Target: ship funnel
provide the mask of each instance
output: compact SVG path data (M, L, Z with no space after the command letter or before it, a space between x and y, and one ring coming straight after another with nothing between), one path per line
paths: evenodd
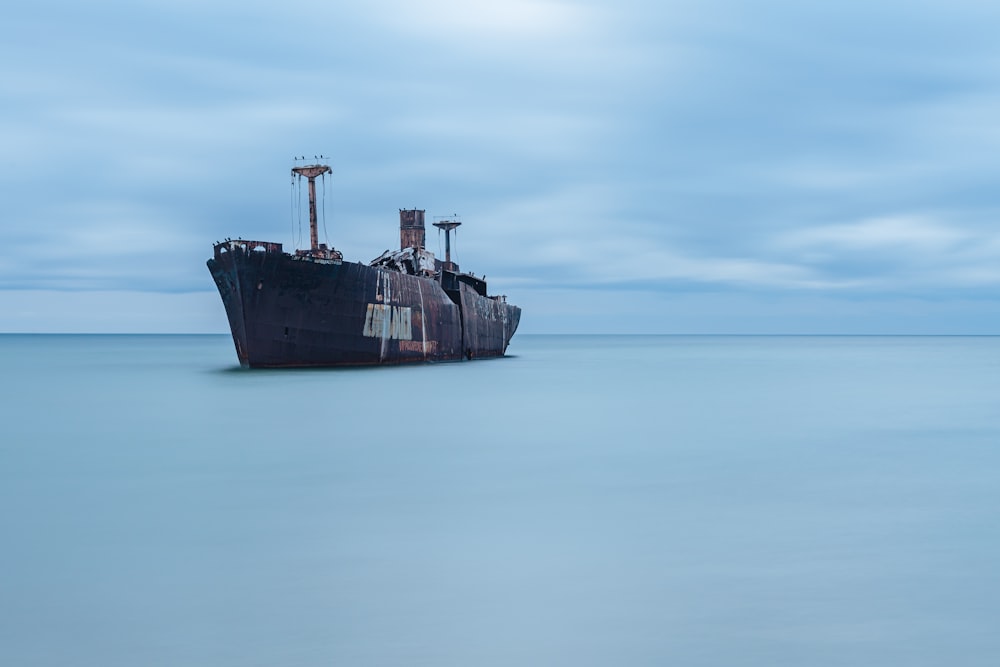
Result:
M400 209L400 249L402 250L413 247L421 248L425 248L425 227L424 222L425 214L425 210L411 209Z

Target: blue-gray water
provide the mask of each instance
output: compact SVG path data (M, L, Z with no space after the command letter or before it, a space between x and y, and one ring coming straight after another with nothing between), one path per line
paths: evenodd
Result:
M508 359L385 369L306 371L239 371L228 336L10 336L0 336L3 397L0 427L0 666L635 665L997 665L1000 650L1000 338L650 337L517 336Z

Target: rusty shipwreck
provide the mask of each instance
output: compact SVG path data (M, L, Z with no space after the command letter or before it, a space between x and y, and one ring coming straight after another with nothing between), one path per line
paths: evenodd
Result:
M206 262L223 301L240 364L245 367L293 367L371 365L502 357L519 323L521 310L501 296L488 296L485 279L462 271L451 259L451 234L461 223L453 218L432 223L445 233L445 260L438 259L425 246L425 210L400 209L400 250L389 251L367 264L344 261L342 253L319 242L315 180L332 172L326 164L310 164L292 168L293 179L308 181L310 249L286 253L280 243L239 239L214 244L214 256Z

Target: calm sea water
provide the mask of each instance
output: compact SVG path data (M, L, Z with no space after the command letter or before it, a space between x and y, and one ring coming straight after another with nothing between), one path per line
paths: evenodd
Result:
M997 665L1000 652L1000 338L650 337L517 336L507 359L379 370L240 371L228 336L0 336L3 397L0 427L0 664L21 666L626 665Z

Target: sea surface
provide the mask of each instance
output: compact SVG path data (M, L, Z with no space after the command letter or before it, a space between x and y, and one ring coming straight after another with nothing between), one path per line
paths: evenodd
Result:
M0 666L551 666L1000 665L1000 337L819 337L517 336L505 359L373 369L251 371L239 369L229 336L0 335Z

